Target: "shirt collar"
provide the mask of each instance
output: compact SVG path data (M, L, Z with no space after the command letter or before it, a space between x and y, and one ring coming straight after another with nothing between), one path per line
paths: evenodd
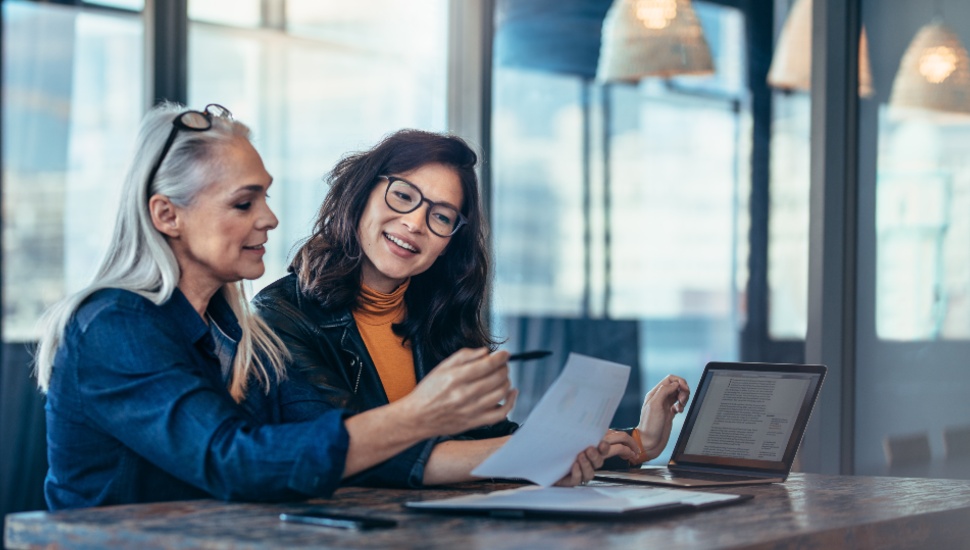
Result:
M197 342L208 334L210 328L195 310L180 289L175 288L172 295L162 307L168 310L190 341ZM229 337L236 341L241 340L242 332L234 313L220 290L215 293L210 300L207 309L208 314L225 333Z

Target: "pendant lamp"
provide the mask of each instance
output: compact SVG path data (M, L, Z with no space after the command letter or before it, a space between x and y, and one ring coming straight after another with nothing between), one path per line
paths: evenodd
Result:
M774 52L767 79L769 85L776 88L788 90L811 91L812 16L812 0L795 0L780 33ZM863 27L860 35L859 52L859 96L866 97L873 95L872 79L866 32Z
M713 65L709 48L698 20L689 0L614 0L606 15L603 25L600 54L597 71L597 80L604 82L636 82L643 78L652 76L665 78L677 75L700 75L713 73Z
M970 62L967 51L956 34L939 20L935 20L920 29L903 55L894 82L888 106L898 114L909 110L930 111L949 113L970 114Z

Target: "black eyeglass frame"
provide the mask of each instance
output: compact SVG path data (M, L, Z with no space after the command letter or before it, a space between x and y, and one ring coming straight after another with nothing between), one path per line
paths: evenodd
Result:
M232 120L232 113L226 108L218 104L213 103L206 105L203 111L189 110L182 112L171 121L173 126L159 156L148 175L145 186L146 193L150 195L151 187L163 162L171 148L180 130L199 132L206 131L212 128L212 117L216 116ZM203 125L194 125L186 123L187 117L200 115L206 123Z
M394 211L399 213L406 214L415 211L425 202L429 205L425 215L427 228L435 235L443 238L447 238L452 236L464 225L468 224L468 219L456 208L449 204L432 201L426 198L419 187L406 179L395 176L381 175L377 178L387 179L388 183L384 194L385 204ZM402 182L415 190L420 198L413 208L406 210L400 210L394 207L388 199L388 194L392 185L396 181ZM432 209L436 206L446 207L455 211L458 216L458 221L452 231L448 235L443 235L437 232L433 229L430 216Z

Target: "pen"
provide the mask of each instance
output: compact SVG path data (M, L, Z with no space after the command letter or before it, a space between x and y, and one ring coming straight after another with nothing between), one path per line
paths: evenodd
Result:
M509 356L508 361L526 361L544 358L551 355L553 351L543 350L534 350L513 354Z

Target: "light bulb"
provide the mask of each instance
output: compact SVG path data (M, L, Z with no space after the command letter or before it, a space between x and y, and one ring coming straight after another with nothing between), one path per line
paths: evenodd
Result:
M646 28L653 29L661 29L666 28L669 24L677 15L677 4L676 0L638 0L636 4L636 15Z
M957 57L950 47L943 46L939 46L926 49L921 56L919 62L919 71L929 82L938 84L946 80L956 69Z

